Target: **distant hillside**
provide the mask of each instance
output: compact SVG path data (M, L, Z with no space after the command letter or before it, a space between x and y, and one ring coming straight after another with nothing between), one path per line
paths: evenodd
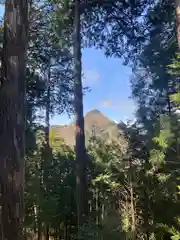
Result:
M86 143L87 143L90 137L94 135L100 137L104 139L114 140L118 138L123 138L123 136L120 136L120 131L117 124L105 116L98 110L95 109L87 113L84 118L85 123L85 127ZM51 126L51 129L55 138L58 139L64 139L64 140L68 145L73 146L74 146L75 142L75 127L73 123L69 125L61 125Z

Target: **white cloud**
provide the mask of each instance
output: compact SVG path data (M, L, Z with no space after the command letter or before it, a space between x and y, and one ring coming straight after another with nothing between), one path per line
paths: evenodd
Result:
M106 108L117 110L121 108L117 105L115 104L114 104L112 100L108 99L101 101L99 104L101 107Z
M108 100L104 100L99 103L100 106L105 108L109 108L113 107L112 101L107 99Z
M102 106L100 107L116 110L124 110L122 111L129 109L129 110L133 110L133 111L135 110L135 106L134 102L130 99L122 99L118 101L113 101L110 99L104 99L106 100L102 100L99 104L99 106Z

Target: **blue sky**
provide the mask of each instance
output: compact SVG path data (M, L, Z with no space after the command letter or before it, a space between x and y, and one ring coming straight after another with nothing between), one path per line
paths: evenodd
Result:
M115 121L124 121L127 119L134 119L135 105L133 101L129 99L131 95L130 83L131 69L123 65L121 59L110 58L106 58L103 52L99 50L93 49L84 49L82 52L82 61L84 77L83 78L83 85L88 87L92 90L86 93L84 97L84 114L93 109L98 109L107 116L111 119ZM73 120L69 118L66 114L64 115L58 115L54 116L51 120L51 124L66 124ZM4 11L4 7L0 4L0 17L2 16Z
M123 65L121 59L113 58L106 58L103 52L99 50L93 49L85 49L82 53L82 60L84 76L83 82L84 86L90 87L91 91L86 93L84 97L84 114L93 109L98 109L107 116L111 119L117 121L129 119L134 119L135 106L133 102L129 97L131 96L130 82L129 82L131 74L131 69ZM63 124L69 122L68 116L64 115L65 116L56 116L51 120L52 124Z

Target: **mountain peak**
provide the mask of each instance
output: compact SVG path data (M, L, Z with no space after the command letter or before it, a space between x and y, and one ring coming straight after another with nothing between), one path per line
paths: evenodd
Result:
M85 116L90 115L100 115L98 114L103 115L100 111L101 110L95 109L91 110L85 114L87 115Z
M86 114L84 118L86 139L87 141L92 134L92 130L95 129L97 137L98 136L100 136L105 139L112 139L116 138L117 134L119 131L117 125L111 120L97 109L93 109ZM57 138L63 138L67 144L71 145L69 146L74 146L75 142L74 143L75 137L75 131L74 124L71 124L65 127L61 126L56 126L54 130L55 130L56 134L55 134Z
M98 110L96 109L94 109L90 111L86 114L84 119L85 123L85 128L91 129L93 125L99 126L101 128L107 129L106 128L108 125L113 123L110 119Z

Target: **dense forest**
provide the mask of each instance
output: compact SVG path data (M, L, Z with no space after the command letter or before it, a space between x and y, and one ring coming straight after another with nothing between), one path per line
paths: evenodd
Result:
M5 0L2 4L4 15L0 28L0 50L1 55L0 76L0 240L59 240L84 240L88 239L107 240L112 239L133 240L137 239L148 240L180 240L180 234L180 70L180 0L30 0ZM88 92L82 83L82 49L89 47L101 49L107 57L121 58L132 70L131 81L132 97L137 105L136 122L112 124L111 134L114 138L106 134L102 134L93 129L87 141L84 124L83 95ZM51 116L65 113L74 117L74 147L70 146L60 138L56 137L50 123Z

